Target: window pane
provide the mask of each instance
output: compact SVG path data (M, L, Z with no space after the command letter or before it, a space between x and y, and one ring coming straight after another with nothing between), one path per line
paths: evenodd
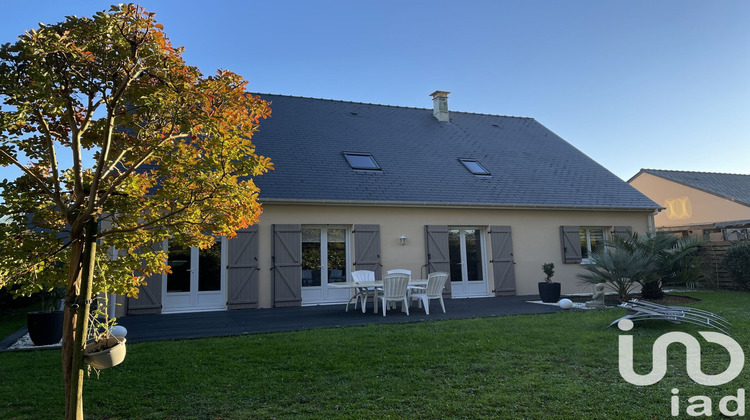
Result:
M468 281L483 281L483 275L481 261L481 236L479 230L465 230L466 252Z
M328 283L343 282L347 280L346 266L346 234L345 229L327 229L328 239L327 244L328 266Z
M589 257L587 234L587 230L585 229L581 229L580 232L580 237L581 255L583 259L585 259Z
M461 161L469 171L476 175L490 175L489 171L486 170L478 161L474 160L461 160Z
M379 165L377 164L372 156L368 154L359 154L345 153L345 156L348 162L353 169L380 169Z
M604 229L589 229L590 246L591 252L598 252L602 250L604 245Z
M321 233L320 229L302 229L301 233L302 239L302 287L321 286Z
M171 268L171 272L167 276L167 292L190 292L190 286L191 252L190 248L186 248L174 246L170 242L168 253L168 264Z
M199 267L198 290L201 291L215 291L221 289L221 242L217 241L211 248L199 251Z
M589 258L592 253L601 251L604 246L604 229L600 228L585 228L580 230L581 246L581 254L583 259Z
M461 252L460 243L460 230L456 229L449 230L449 249L450 271L450 280L453 281L458 282L462 281Z

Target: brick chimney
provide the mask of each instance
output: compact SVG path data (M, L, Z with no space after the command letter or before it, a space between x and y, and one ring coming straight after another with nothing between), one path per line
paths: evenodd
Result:
M438 121L443 122L450 122L449 113L447 99L449 92L445 91L436 91L429 95L433 97L433 115Z

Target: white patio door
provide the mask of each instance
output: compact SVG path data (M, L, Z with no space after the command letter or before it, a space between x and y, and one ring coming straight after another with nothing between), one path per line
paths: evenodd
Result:
M307 226L303 225L301 230L302 260L301 264L302 276L302 305L345 303L350 299L350 289L343 289L328 286L333 283L344 282L349 278L348 268L350 265L348 259L349 251L348 228L344 227L322 226Z
M451 291L453 298L476 297L484 297L489 295L487 285L483 255L485 255L482 231L480 228L458 228L450 227L449 232L449 248Z
M225 275L226 258L225 253L224 238L216 241L212 247L204 250L195 247L189 248L167 245L169 254L168 262L171 267L171 273L163 275L162 313L179 312L193 312L226 309L225 286L226 282Z

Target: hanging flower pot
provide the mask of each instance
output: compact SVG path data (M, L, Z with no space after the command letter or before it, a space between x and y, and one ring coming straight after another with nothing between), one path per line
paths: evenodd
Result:
M126 353L125 338L112 336L107 339L100 340L87 345L84 351L84 359L90 366L100 370L115 366L119 364L124 360Z

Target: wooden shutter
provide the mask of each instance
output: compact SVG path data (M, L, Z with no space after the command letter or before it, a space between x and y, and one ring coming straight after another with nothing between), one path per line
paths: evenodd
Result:
M580 226L561 226L561 237L562 259L563 263L570 264L582 262L580 231Z
M632 231L632 227L630 226L614 226L614 227L612 232L613 236L617 236L623 239L625 239L630 236Z
M382 279L382 267L380 254L381 250L380 243L380 225L354 225L354 264L355 270L366 270L373 271L377 280Z
M258 300L258 276L259 272L258 253L258 225L238 231L236 237L228 240L227 285L227 309L242 309L257 308Z
M161 298L162 300L162 274L158 273L150 276L146 279L146 285L139 286L138 298L127 298L127 315L134 315L160 314L162 309ZM157 249L163 249L163 243L153 244L152 248Z
M494 290L495 296L511 296L516 294L515 274L514 267L515 263L513 254L511 226L491 226L490 230L490 234L492 250L492 256L491 263L493 268L494 282Z
M444 272L448 274L449 278L445 285L443 296L451 297L450 276L449 239L449 231L447 226L441 225L425 225L425 241L427 273L438 272Z
M301 225L273 225L273 268L273 289L274 307L301 306Z

